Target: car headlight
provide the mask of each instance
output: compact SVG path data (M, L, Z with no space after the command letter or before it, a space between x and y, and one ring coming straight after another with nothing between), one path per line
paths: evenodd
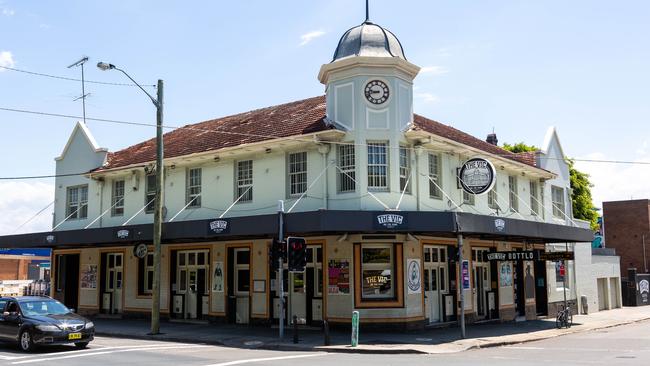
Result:
M36 328L42 331L49 332L56 332L61 330L60 328L55 325L46 325L42 324L44 325L37 325Z
M92 322L87 322L85 325L85 329L89 329L94 327L94 323Z

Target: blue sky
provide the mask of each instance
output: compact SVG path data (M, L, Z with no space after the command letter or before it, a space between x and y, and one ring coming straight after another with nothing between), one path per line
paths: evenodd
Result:
M523 141L540 146L548 126L556 126L568 157L650 161L650 81L649 2L640 1L477 1L371 0L371 19L393 31L402 42L407 58L424 69L415 82L415 112L456 127L483 139L494 128L501 142ZM330 61L338 39L344 31L364 20L364 0L296 1L112 1L22 1L0 0L0 65L69 77L79 77L79 70L65 67L85 55L91 58L86 69L86 79L123 83L127 81L118 72L102 72L93 66L100 60L121 66L142 83L153 84L159 77L165 81L165 124L177 126L322 94L325 88L315 79L320 65ZM53 174L55 157L59 155L75 122L70 119L42 117L0 111L0 168L1 176ZM80 83L32 76L11 71L0 71L0 107L81 115L81 104L72 100L80 94ZM87 116L150 123L155 121L155 109L140 91L131 87L88 84ZM603 200L650 197L650 166L579 163L579 167L592 175L597 206ZM0 183L0 235L21 223L52 200L52 180ZM99 144L113 151L153 136L153 128L88 122ZM50 220L47 213L23 229L47 229Z

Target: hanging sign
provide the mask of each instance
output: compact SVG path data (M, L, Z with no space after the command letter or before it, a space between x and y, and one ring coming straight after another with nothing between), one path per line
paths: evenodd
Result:
M488 261L530 261L536 259L536 252L532 251L510 251L506 252L484 252L484 259Z
M476 195L480 195L485 193L492 189L495 183L496 171L491 162L483 158L476 157L468 160L462 165L458 172L458 176L462 189L468 193Z
M135 246L134 245L133 252L134 256L138 258L143 259L147 256L148 250L147 244L141 243Z

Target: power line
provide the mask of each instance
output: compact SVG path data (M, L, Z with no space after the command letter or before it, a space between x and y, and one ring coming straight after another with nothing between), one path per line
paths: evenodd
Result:
M313 142L314 139L297 136L282 136L244 133L214 129L208 129L191 126L179 126L163 125L163 128L170 129L176 129L181 128L203 132L217 133L269 139L273 139L288 140L304 142ZM599 163L617 164L640 165L650 165L650 162L642 161L609 160L605 159L555 158L544 157L544 159L553 160L571 160L576 162ZM78 119L83 117L73 115L35 111L12 108L0 107L0 110L5 111L55 117ZM75 176L89 174L90 172L75 173L55 175L42 175L15 177L0 177L0 180L17 180L38 179ZM155 127L155 123L148 123L87 117L86 120L126 125L149 127ZM358 143L353 143L334 141L323 141L331 144L340 145L351 145L364 147L368 144ZM489 154L507 158L512 158L517 155L513 153L496 154L492 153ZM425 148L425 151L438 153L440 152ZM395 149L400 147L389 147Z
M69 81L83 81L80 79L48 74L35 72L24 70L14 68L0 65L0 68L21 73L50 78ZM124 86L136 86L138 85L127 83L121 83L107 82L97 81L85 80L86 83L90 83L103 85ZM144 86L156 88L156 85L148 84L141 84Z

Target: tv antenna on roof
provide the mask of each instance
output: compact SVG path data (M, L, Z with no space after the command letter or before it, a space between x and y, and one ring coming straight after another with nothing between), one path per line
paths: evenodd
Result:
M365 21L366 23L369 22L369 0L366 0L366 17Z
M87 62L89 58L85 56L73 64L72 64L67 67L68 68L79 66L81 67L81 80L82 92L81 96L74 99L74 101L76 101L80 99L82 99L83 116L83 121L85 125L86 123L86 117L85 104L86 96L87 98L90 94L91 93L86 94L85 91L84 67L85 62Z

